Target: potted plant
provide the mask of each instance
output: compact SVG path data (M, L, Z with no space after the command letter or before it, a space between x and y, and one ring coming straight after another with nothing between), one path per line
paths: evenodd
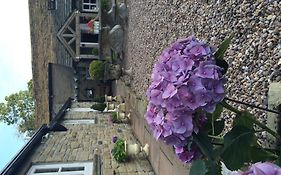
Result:
M105 101L108 102L116 101L116 97L105 95Z
M148 157L149 153L149 145L147 144L146 143L144 147L138 146L140 145L136 143L132 144L128 144L127 141L124 140L115 136L112 139L114 146L111 152L113 156L114 159L119 163L128 161L128 158L131 156L139 154L142 150Z
M113 123L119 123L120 121L119 122L117 112L113 112L110 116L112 124Z
M125 150L125 141L122 139L121 138L113 137L114 146L111 152L114 159L119 163L126 162L128 160L128 156Z
M115 110L116 106L115 107L115 103L111 102L106 102L106 109L109 110Z
M141 151L145 152L145 153L148 157L149 153L149 145L147 144L144 145L146 146L142 147L138 144L137 143L129 144L128 145L127 141L124 142L125 146L125 151L128 156L131 156L139 154Z
M125 103L120 103L122 104L117 105L117 108L119 112L123 112L123 114L126 110L126 106Z
M105 110L106 106L106 104L102 103L95 103L97 104L93 104L91 107L92 109L103 112Z
M131 116L130 118L131 114L130 113L126 114L125 112L119 112L118 110L117 115L117 119L124 121L122 120L128 120L126 121L130 120Z
M281 140L278 133L259 121L255 116L248 111L238 109L229 102L242 104L260 109L260 107L235 100L226 97L226 92L225 87L226 79L225 74L228 68L228 64L223 58L233 36L226 39L216 50L206 42L199 40L191 35L190 37L176 41L168 48L164 50L159 59L154 66L152 73L152 81L147 91L148 101L149 101L145 117L147 122L150 126L154 136L157 140L161 140L174 148L175 153L183 163L192 163L189 175L259 175L280 174L281 170L280 149L265 149L258 141L256 133L263 132L268 134L277 140ZM234 119L232 128L223 134L225 122L220 119L223 109L224 108L236 114ZM243 172L245 165L253 164ZM264 161L271 161L271 163Z
M93 101L96 102L100 103L104 103L105 101L105 97L103 96L97 96L95 97L94 97Z

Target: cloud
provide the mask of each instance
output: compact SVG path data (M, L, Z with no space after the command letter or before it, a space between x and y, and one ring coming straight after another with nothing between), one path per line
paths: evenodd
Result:
M2 102L5 96L18 91L22 89L26 89L26 84L32 76L31 69L31 53L30 38L29 23L28 4L28 0L14 0L12 1L0 0L1 6L4 7L10 7L8 8L2 8L0 12L0 19L2 24L6 24L0 28L1 37L0 44L0 79L1 85L0 98ZM11 7L14 10L11 14Z

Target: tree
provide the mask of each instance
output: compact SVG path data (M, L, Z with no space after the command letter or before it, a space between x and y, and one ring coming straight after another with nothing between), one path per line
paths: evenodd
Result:
M35 129L35 118L34 114L35 108L35 103L33 95L33 83L31 79L27 84L28 86L28 90L22 90L18 92L5 97L5 102L0 103L0 120L9 125L15 124L18 126L18 130L21 134L27 131L29 132Z

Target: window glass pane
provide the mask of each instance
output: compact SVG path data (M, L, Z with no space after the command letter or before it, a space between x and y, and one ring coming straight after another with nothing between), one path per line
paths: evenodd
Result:
M96 7L96 5L91 5L91 7L90 5L91 9L95 9Z
M83 9L89 9L89 5L83 5Z
M36 169L35 172L36 173L44 173L57 172L59 171L59 168L44 168L40 169Z
M96 0L90 0L90 2L96 4Z
M84 167L64 167L61 169L61 173L62 172L74 171L72 172L76 171L84 171Z
M89 3L89 0L83 0L84 3Z

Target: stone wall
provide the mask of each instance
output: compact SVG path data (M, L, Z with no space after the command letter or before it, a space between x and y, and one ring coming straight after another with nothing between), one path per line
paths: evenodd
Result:
M127 164L119 164L111 159L111 155L110 152L113 147L112 138L113 136L117 136L126 140L130 143L135 143L136 141L131 131L131 127L127 124L112 124L108 122L109 113L83 112L75 112L70 110L64 117L65 120L74 119L90 119L97 118L97 124L66 124L65 127L69 130L65 132L54 132L50 133L47 139L42 142L38 148L34 150L25 165L19 170L18 175L24 175L29 168L31 164L44 163L63 163L81 161L87 161L94 162L94 155L96 154L101 156L102 164L102 170L105 175L113 175L113 173L123 175L139 175L136 173L141 172L145 175L154 175L152 168L147 159L140 157L135 158ZM87 107L92 103L74 103L72 107L79 107L83 106Z
M68 66L72 66L72 59L63 46L58 40L56 35L58 31L72 11L71 0L57 0L57 10L48 11L48 0L28 0L29 6L30 29L32 56L32 69L34 93L35 98L36 102L36 123L38 127L42 124L49 122L48 85L48 63L57 63Z
M143 145L147 143L150 147L150 152L149 159L154 171L158 175L169 175L173 174L178 175L185 175L189 173L190 165L184 164L177 158L172 147L167 145L161 141L156 141L143 115L146 113L147 102L138 97L137 97L136 93L133 92L131 88L125 85L125 83L119 80L116 85L117 89L117 94L122 96L125 100L126 106L126 110L131 113L131 120L132 128L136 137L141 143Z

